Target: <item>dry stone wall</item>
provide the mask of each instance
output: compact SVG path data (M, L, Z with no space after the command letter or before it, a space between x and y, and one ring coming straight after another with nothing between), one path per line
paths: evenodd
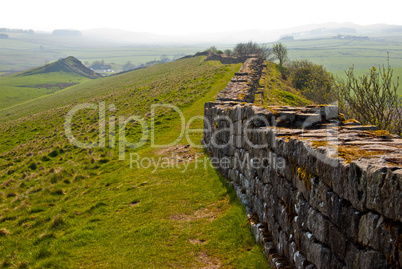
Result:
M272 107L264 108L253 103L262 67L262 59L249 58L216 100L205 104L203 142L217 168L233 187L239 198L246 207L257 240L261 242L272 266L278 268L290 267L305 268L400 268L402 264L402 191L402 141L382 131L376 131L374 126L363 126L353 121L339 122L338 108L334 106L286 107Z

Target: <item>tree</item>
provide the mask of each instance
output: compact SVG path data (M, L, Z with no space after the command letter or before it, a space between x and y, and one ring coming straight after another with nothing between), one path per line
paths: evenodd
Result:
M224 49L224 54L230 57L232 55L232 51L230 49L226 49L225 51Z
M170 62L170 60L167 55L163 54L165 55L161 55L160 58L160 62L164 63L169 62Z
M125 65L123 65L122 69L125 71L130 70L136 68L136 65L132 64L129 60Z
M217 54L218 50L217 50L216 46L212 46L206 50L209 51L214 54Z
M398 95L399 77L394 81L392 80L393 76L393 70L390 66L388 57L387 67L383 66L377 69L374 65L369 71L369 73L362 76L355 77L353 65L349 70L345 72L347 77L346 81L338 80L337 85L339 103L340 111L350 118L354 118L364 124L370 124L378 126L381 130L386 130L392 133L402 134L402 97Z
M287 66L291 81L294 87L300 91L307 99L311 100L315 103L320 104L327 104L335 101L336 97L335 85L335 81L332 74L325 69L322 65L315 64L308 60L299 60L295 61L291 61Z
M233 50L233 55L238 57L252 55L256 55L260 56L265 59L270 60L271 58L272 51L271 49L264 46L259 45L254 42L250 41L246 43L237 43Z
M283 65L287 59L287 50L286 46L281 43L276 43L278 44L274 44L272 48L272 52L279 61L279 65L282 66L284 66Z

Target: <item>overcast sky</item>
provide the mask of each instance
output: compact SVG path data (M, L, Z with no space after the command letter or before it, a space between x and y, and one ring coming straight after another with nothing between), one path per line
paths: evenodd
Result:
M5 0L1 4L0 27L31 29L37 30L70 29L84 30L95 28L112 28L140 32L150 32L165 35L179 35L193 33L200 33L255 29L274 30L315 23L336 22L351 22L362 25L382 23L402 25L402 19L399 0L338 0L334 1L314 0L245 0L241 1L235 0L228 1L212 0L193 1L189 0L139 0L126 1L120 0L69 0L65 1L49 0Z

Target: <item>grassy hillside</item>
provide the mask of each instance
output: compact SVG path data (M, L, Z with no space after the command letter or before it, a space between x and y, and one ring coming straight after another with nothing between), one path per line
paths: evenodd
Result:
M32 69L19 74L16 76L29 76L37 74L42 74L60 72L70 73L75 74L92 79L96 79L102 76L87 68L81 63L81 62L72 56L66 57L68 58L61 59L53 63L48 64L44 66Z
M0 110L30 100L37 98L44 95L50 94L73 85L81 83L89 79L100 78L100 75L82 65L83 64L73 57L69 57L41 67L35 68L21 73L2 77L0 77Z
M139 125L131 124L119 129L119 116L138 115L150 122L150 104L173 104L180 107L187 121L194 116L202 116L204 103L215 98L216 94L223 88L241 65L224 65L214 62L203 62L203 58L198 57L152 67L113 77L91 80L22 105L0 111L0 254L0 261L3 266L21 267L100 268L217 268L267 268L267 263L260 246L256 245L250 231L244 210L224 181L209 164L209 160L203 152L185 138L176 145L163 149L151 147L149 139L142 148L127 149L124 162L118 158L119 133L124 130L129 141L133 142L141 140ZM65 136L64 123L66 115L77 104L90 103L99 108L99 102L105 102L107 125L106 147L87 149L78 148L72 145ZM170 109L157 109L155 117L155 139L157 144L166 144L176 139L181 123L178 114ZM73 135L81 141L94 142L98 140L98 109L83 109L73 117ZM130 167L130 153L135 154L144 162ZM150 161L165 158L165 167L157 169ZM202 120L196 119L189 127L202 129ZM194 133L189 136L198 145L202 134ZM109 120L116 115L116 128L110 128ZM116 137L116 146L108 139Z
M256 94L255 103L265 106L279 105L288 106L305 106L313 103L309 100L302 96L300 92L293 88L291 82L287 78L282 76L281 74L279 65L272 62L267 62L267 67L263 69L262 75L260 80L260 84L262 87L259 92L263 91L263 95L259 94Z

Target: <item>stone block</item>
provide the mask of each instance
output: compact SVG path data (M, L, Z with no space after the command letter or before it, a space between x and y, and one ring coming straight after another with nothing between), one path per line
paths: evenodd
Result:
M360 161L355 161L351 162L349 172L349 176L344 187L344 190L347 195L348 200L352 203L353 207L360 211L365 211L365 206L367 194L366 190L367 188L367 184L366 177L368 164L367 161L362 160Z
M328 222L322 214L316 211L312 208L310 207L308 211L307 227L312 233L317 240L324 244L327 244L328 239L329 235L328 230Z
M380 191L380 197L382 201L382 212L384 216L393 220L396 221L402 222L402 191L401 193L402 185L402 169L389 169L383 185Z
M363 251L360 257L360 268L380 269L386 267L386 263L385 259L383 255L377 251L371 250L367 250L369 251Z
M346 250L347 244L347 240L339 229L334 226L335 225L330 224L329 227L329 241L330 247L332 251L339 260L343 260L345 257Z
M325 183L320 180L318 180L316 185L314 185L309 194L309 202L312 207L322 213L324 216L329 217L329 213L328 196L331 189Z
M364 246L370 246L377 250L379 249L378 227L379 222L380 218L380 215L370 212L361 217L359 227L358 239L359 243L363 245Z

